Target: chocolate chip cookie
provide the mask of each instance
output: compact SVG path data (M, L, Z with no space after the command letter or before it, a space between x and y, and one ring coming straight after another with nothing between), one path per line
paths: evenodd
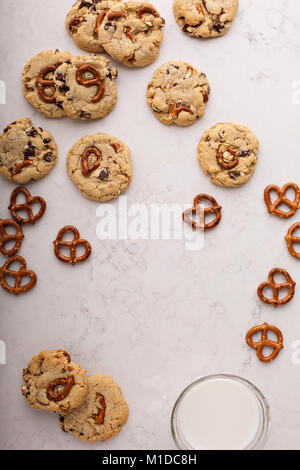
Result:
M218 37L224 35L230 28L235 16L238 6L238 0L175 0L174 2L173 9L177 23L179 24L183 32L193 37L206 38Z
M102 56L74 56L66 63L64 63L56 69L54 76L54 82L56 87L58 100L62 103L63 109L66 115L74 119L80 119L85 120L102 118L111 112L117 101L117 91L115 83L118 73L116 69L110 65L110 60Z
M53 51L49 50L38 54L27 63L23 72L23 92L26 99L32 106L47 117L52 118L60 118L66 115L65 114L61 101L57 98L57 91L56 86L53 80L54 73L59 66L63 63L70 60L73 56L68 52L60 52L57 50Z
M85 442L105 441L113 437L121 431L128 419L129 412L127 404L123 397L119 386L108 377L98 374L87 377L88 388L86 396L81 406L65 415L60 417L60 426L63 431L71 433L78 439Z
M65 350L53 350L43 351L32 358L27 368L23 370L23 376L25 384L22 388L22 392L27 402L32 408L64 414L71 410L80 406L87 392L87 383L85 373L86 371L72 361L70 356Z
M259 147L259 141L252 131L245 126L231 123L218 123L204 133L198 146L198 159L205 174L209 174L213 183L220 186L235 187L241 186L249 180L253 173L258 160L257 156Z
M103 18L99 16L99 20L97 34L100 42L105 51L114 59L130 67L142 67L151 64L158 57L163 36L163 29L165 22L156 9L150 2L130 1L125 3L121 2L115 4L108 10Z
M149 83L147 93L147 100L152 111L159 121L166 125L175 124L181 126L188 126L192 124L205 113L205 105L208 100L210 92L210 87L206 75L202 72L198 72L196 68L185 62L181 61L174 61L165 63L155 71L152 81Z
M100 133L89 136L86 136L80 139L73 147L68 154L67 167L68 173L70 177L85 197L89 199L105 202L117 197L128 189L132 178L132 166L129 147L120 140L107 134Z
M19 184L25 184L31 182L38 181L51 171L58 159L56 142L51 134L47 131L39 127L34 127L30 119L24 118L16 121L7 126L0 138L0 174L9 181Z
M67 15L65 25L68 32L72 37L77 46L84 50L94 53L103 53L104 51L99 39L98 34L99 27L108 10L115 4L120 3L117 1L108 0L103 1L97 0L86 1L78 0Z

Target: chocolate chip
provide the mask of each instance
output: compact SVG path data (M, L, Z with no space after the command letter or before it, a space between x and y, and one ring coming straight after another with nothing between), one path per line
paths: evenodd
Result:
M59 416L59 421L63 423L65 418L63 417L65 416Z
M71 89L65 84L60 86L58 87L60 88L58 88L60 92L65 93L66 93Z
M65 63L69 65L71 65L71 61L70 60L66 60Z
M218 21L213 25L213 29L218 32L219 32L225 28L225 24L219 21Z
M45 145L49 143L50 143L51 139L49 138L47 138L43 140L43 142Z
M63 102L61 101L57 101L56 99L56 103L55 101L57 107L60 107L58 108L63 109Z
M37 136L37 132L36 129L32 128L26 131L27 136L31 137L33 138Z
M166 23L164 18L161 17L162 23L162 25L166 25L164 24Z
M64 83L66 82L66 74L64 74L60 72L56 74L56 80L60 81Z
M108 178L109 176L109 172L107 168L106 168L102 170L99 175L99 179L102 181Z
M85 119L87 120L91 118L91 114L87 112L83 111L80 112L80 117L81 119Z
M110 67L109 70L108 74L106 76L107 78L112 79L117 79L118 75L118 70L112 67Z
M49 163L53 161L54 157L54 156L52 152L48 152L43 156L43 160Z
M154 112L161 113L162 111L153 105L152 104L152 108Z
M30 157L35 157L35 147L30 143L32 142L29 142L26 149L25 149L23 153L24 157L25 161L26 160Z
M242 174L238 171L230 171L228 172L230 177L230 178L235 180Z
M115 31L116 31L116 27L115 23L111 22L107 22L104 27L104 28L106 31L110 29L111 28Z
M79 8L83 8L85 7L90 8L94 5L91 3L86 1L82 1L79 7Z
M245 157L250 155L251 151L249 150L244 150L239 153L239 157Z
M39 127L39 129L42 133L43 132L43 128Z

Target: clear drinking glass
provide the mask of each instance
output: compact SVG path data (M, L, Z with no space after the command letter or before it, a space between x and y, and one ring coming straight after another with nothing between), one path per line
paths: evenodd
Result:
M250 382L240 377L228 374L217 374L215 375L206 376L198 379L190 385L181 393L174 406L171 419L171 429L174 440L178 449L183 450L203 450L201 449L196 449L192 444L187 441L180 423L179 415L182 404L189 392L200 385L211 380L220 379L226 379L245 386L248 390L256 402L259 415L257 431L253 439L243 450L258 450L263 448L269 433L270 421L270 415L268 402L260 390Z

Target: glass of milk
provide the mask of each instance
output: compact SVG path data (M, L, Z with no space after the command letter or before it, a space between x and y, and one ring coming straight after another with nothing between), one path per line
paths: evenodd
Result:
M268 436L270 421L269 406L263 394L252 384L246 380L236 376L224 374L203 377L194 382L182 392L175 404L172 415L172 434L178 448L184 450L256 450L262 448Z

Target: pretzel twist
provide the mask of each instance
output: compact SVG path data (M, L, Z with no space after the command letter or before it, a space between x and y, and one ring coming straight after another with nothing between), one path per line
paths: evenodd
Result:
M57 258L62 262L74 265L80 262L82 262L89 258L92 250L90 243L86 240L80 238L80 235L78 229L72 226L65 226L60 230L54 243L54 251ZM72 232L74 236L73 241L63 241L63 236L68 232ZM76 251L79 246L85 247L85 253L79 257L76 255ZM66 256L61 253L60 248L65 247L69 248L70 252L70 256Z
M291 182L286 184L281 188L275 185L270 185L265 189L264 194L264 199L269 213L276 215L282 218L288 218L293 216L299 208L300 198L300 189L298 185ZM289 189L293 189L295 192L295 197L293 201L286 197L286 193ZM278 198L272 204L271 199L271 192L274 191L278 194ZM279 209L280 204L284 204L290 208L290 211L287 212Z
M222 216L221 212L222 208L212 196L205 194L200 194L195 197L194 202L193 208L188 209L184 211L183 216L183 220L187 223L192 226L193 230L199 229L203 231L209 230L217 226L220 221ZM199 203L201 200L205 200L211 202L211 207L205 208L201 207ZM206 224L205 219L207 215L213 213L217 216L210 223ZM196 221L191 217L199 215L200 219L200 223Z
M276 358L283 347L283 336L281 332L277 327L269 325L265 322L264 324L256 326L249 330L246 335L246 341L248 345L252 348L256 350L257 356L259 360L265 363L271 362ZM273 341L269 339L267 335L268 331L272 331L277 337L277 341ZM262 332L260 341L254 342L252 339L253 335L260 332ZM270 355L266 356L263 354L263 350L265 347L269 347L273 349Z
M11 256L16 254L19 250L21 246L24 237L23 232L21 227L18 223L13 220L9 219L0 219L0 252L5 256ZM5 249L5 245L11 241L15 241L15 245L10 249ZM17 231L13 234L8 234L5 227L12 227Z

